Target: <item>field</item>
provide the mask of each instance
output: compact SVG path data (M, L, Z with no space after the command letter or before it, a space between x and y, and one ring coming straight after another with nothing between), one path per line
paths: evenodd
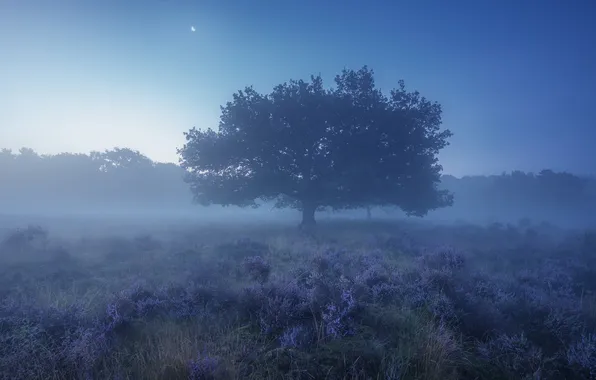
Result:
M565 232L549 226L508 226L438 225L404 222L357 222L321 222L314 233L307 235L288 225L208 225L181 223L174 226L155 226L145 231L121 228L64 233L52 225L4 230L0 239L0 379L10 379L484 379L596 379L596 235L586 232Z

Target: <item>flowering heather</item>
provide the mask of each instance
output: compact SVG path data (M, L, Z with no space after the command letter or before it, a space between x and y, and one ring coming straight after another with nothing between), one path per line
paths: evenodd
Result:
M249 275L251 279L260 283L264 283L268 280L271 270L270 265L260 256L251 256L245 258L243 262L245 269Z
M106 326L100 321L91 319L85 315L85 311L80 304L61 309L52 307L46 309L26 304L17 305L6 302L1 309L0 324L0 368L12 374L16 378L33 378L43 373L49 373L64 368L82 375L91 370L107 351L109 345Z
M363 264L358 274L356 275L355 280L358 283L364 285L368 288L372 288L379 285L384 284L389 284L391 281L391 274L390 270L383 265L379 260L375 259L370 259Z
M283 332L279 339L280 346L283 348L300 348L306 346L312 342L312 331L309 331L309 329L303 325L299 325L286 328Z
M479 358L483 360L495 370L501 372L504 378L511 378L517 376L520 378L541 378L545 359L540 348L535 347L523 334L511 336L503 334L484 343L479 344L477 349L479 354Z
M591 379L596 379L596 334L582 334L581 338L578 341L571 345L567 351L565 357L567 362L578 376L580 376Z
M509 227L418 227L410 229L405 223L393 237L395 226L378 224L368 234L365 227L357 224L337 230L323 228L316 236L307 236L283 229L239 230L238 234L255 238L234 240L228 230L220 236L214 230L202 230L188 239L156 240L150 235L61 241L72 261L18 261L18 254L0 268L0 379L163 379L312 378L347 379L383 378L390 379L596 379L596 299L593 288L589 239L574 237L550 246L534 236L531 241ZM9 246L42 258L54 242L48 233L37 236L34 228L30 230L31 240L20 230L2 248L4 255Z
M307 319L309 312L309 306L306 292L293 283L272 285L266 288L261 286L255 287L245 288L245 293L248 297L247 301L249 307L254 309L258 318L258 322L261 333L267 335L279 333L288 327L299 322Z
M353 325L353 321L350 314L356 309L356 302L350 289L343 289L341 296L341 300L337 302L329 303L322 316L325 334L330 337L335 338L341 337L354 334Z
M345 261L347 253L346 251L335 249L327 249L312 258L313 270L317 273L323 275L329 274L333 276L338 276L345 272Z

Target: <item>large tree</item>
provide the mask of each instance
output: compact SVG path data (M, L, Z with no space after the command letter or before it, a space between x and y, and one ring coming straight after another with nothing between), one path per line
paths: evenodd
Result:
M374 73L365 66L358 71L344 70L335 79L335 87L326 89L320 76L312 77L310 81L294 80L276 86L270 94L262 94L250 87L233 95L233 99L222 108L218 131L192 129L185 133L186 143L179 151L180 162L187 173L186 178L197 202L204 205L214 204L258 207L258 200L275 200L278 207L293 207L302 211L302 225L315 224L315 210L322 208L342 209L373 206L398 206L409 214L423 216L430 210L452 204L452 197L447 191L437 190L442 169L436 156L448 143L451 131L441 129L441 106L429 101L416 92L406 91L403 81L387 95L375 86Z

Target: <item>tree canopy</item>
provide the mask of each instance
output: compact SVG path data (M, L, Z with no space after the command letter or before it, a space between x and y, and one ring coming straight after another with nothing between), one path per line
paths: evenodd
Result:
M404 81L400 81L397 88L386 94L376 87L373 71L366 67L356 71L344 69L335 79L335 87L325 89L321 76L313 76L310 81L294 80L276 86L270 94L262 94L249 87L234 94L232 100L222 107L218 131L193 129L185 133L186 143L178 152L195 200L204 205L211 204L257 206L257 200L276 200L278 207L294 207L302 210L302 224L315 224L314 213L319 208L345 209L372 206L397 206L409 214L423 216L430 210L453 204L449 191L438 189L442 168L437 159L438 152L449 144L450 130L441 130L441 105L428 100L417 92L406 92Z

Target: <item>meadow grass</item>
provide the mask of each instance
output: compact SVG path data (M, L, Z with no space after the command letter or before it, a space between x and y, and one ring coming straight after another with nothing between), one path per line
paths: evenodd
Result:
M30 227L5 231L0 249L0 379L487 379L596 379L596 239L589 231L564 232L536 227L441 225L399 222L335 222L321 223L314 233L305 234L292 227L277 225L198 225L134 235L126 231L53 237L51 228Z

